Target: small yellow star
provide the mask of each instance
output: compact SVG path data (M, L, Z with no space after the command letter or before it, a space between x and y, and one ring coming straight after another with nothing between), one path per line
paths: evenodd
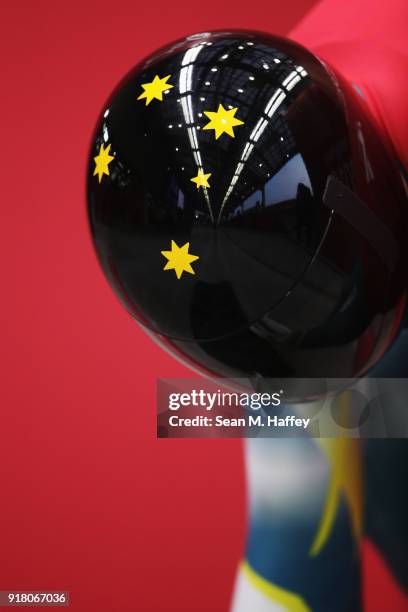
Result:
M173 88L173 85L167 83L167 81L171 76L171 75L161 78L157 75L156 75L153 81L148 83L142 84L144 91L137 99L139 100L145 98L146 100L146 107L153 99L157 99L163 102L163 92Z
M195 273L190 264L200 257L193 255L188 252L189 248L189 243L185 243L181 248L172 239L171 244L171 251L161 251L161 253L168 261L163 269L166 270L170 270L174 269L178 279L180 279L184 271L195 275Z
M99 183L100 183L104 174L109 175L109 170L108 166L110 162L114 159L114 156L109 155L111 144L108 145L106 149L104 149L104 145L101 144L98 155L94 157L95 167L93 176L98 175L98 179Z
M196 184L198 190L201 187L210 187L210 185L208 181L209 177L211 177L211 173L204 174L203 170L198 170L198 173L196 177L189 179Z
M204 111L204 113L211 121L203 127L204 130L215 129L215 138L218 139L225 131L229 136L234 137L233 127L235 126L242 125L244 122L234 117L238 108L233 108L229 110L225 109L220 103L217 112Z

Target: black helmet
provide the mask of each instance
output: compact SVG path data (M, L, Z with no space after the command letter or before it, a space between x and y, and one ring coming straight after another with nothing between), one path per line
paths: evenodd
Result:
M351 377L363 375L383 354L398 332L404 308L407 279L407 204L401 178L388 141L377 132L362 95L307 50L287 40L260 33L233 31L193 35L159 50L130 71L111 96L98 121L90 151L87 184L90 223L98 256L108 280L126 308L142 325L165 339L167 344L205 369L222 376L293 377Z

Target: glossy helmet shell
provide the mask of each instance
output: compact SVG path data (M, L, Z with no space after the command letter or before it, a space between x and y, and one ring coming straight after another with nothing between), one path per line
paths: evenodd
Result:
M254 32L235 31L198 34L171 44L139 63L119 84L104 107L96 127L90 151L87 184L89 219L99 260L113 289L134 318L175 352L205 370L222 376L291 377L351 377L363 375L383 354L398 332L405 303L406 269L407 201L391 148L375 127L364 100L351 86L307 50L288 40ZM164 270L166 261L161 251L168 251L173 240L179 246L189 243L190 252L200 258L192 264L193 272L177 277L174 270ZM216 138L214 130L204 129L209 120L205 112L216 112L220 105L235 112L242 124ZM144 84L169 75L169 88L161 101L140 99ZM102 180L95 173L95 158L103 145L113 157ZM192 180L200 169L211 175L208 188L198 188Z

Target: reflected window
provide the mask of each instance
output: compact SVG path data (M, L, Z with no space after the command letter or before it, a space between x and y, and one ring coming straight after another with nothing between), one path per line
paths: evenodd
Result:
M299 184L305 185L313 193L312 187L308 173L301 154L297 154L289 160L265 185L264 191L265 195L265 206L270 206L282 202L290 200L295 200L297 196L297 188Z

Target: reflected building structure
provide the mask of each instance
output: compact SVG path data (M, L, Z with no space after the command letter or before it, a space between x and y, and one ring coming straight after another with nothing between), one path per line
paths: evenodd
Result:
M281 119L281 113L285 114L284 99L293 100L302 92L302 80L307 77L307 71L300 66L295 67L291 59L276 49L271 60L271 48L247 40L243 45L240 38L220 42L202 43L192 47L182 57L181 62L168 65L168 70L179 76L179 95L177 102L181 109L170 104L163 109L168 128L174 135L176 157L173 170L181 181L185 183L185 171L191 164L191 154L197 167L213 174L217 179L209 190L204 190L205 198L211 197L210 215L218 225L225 219L238 215L243 202L257 189L263 189L270 178L297 153L295 142L286 121ZM215 110L220 100L226 108L238 108L248 130L254 117L258 118L245 138L237 132L232 142L225 136L216 142L211 134L201 130L207 121L204 110ZM223 160L228 156L228 168ZM235 189L234 199L229 198Z

